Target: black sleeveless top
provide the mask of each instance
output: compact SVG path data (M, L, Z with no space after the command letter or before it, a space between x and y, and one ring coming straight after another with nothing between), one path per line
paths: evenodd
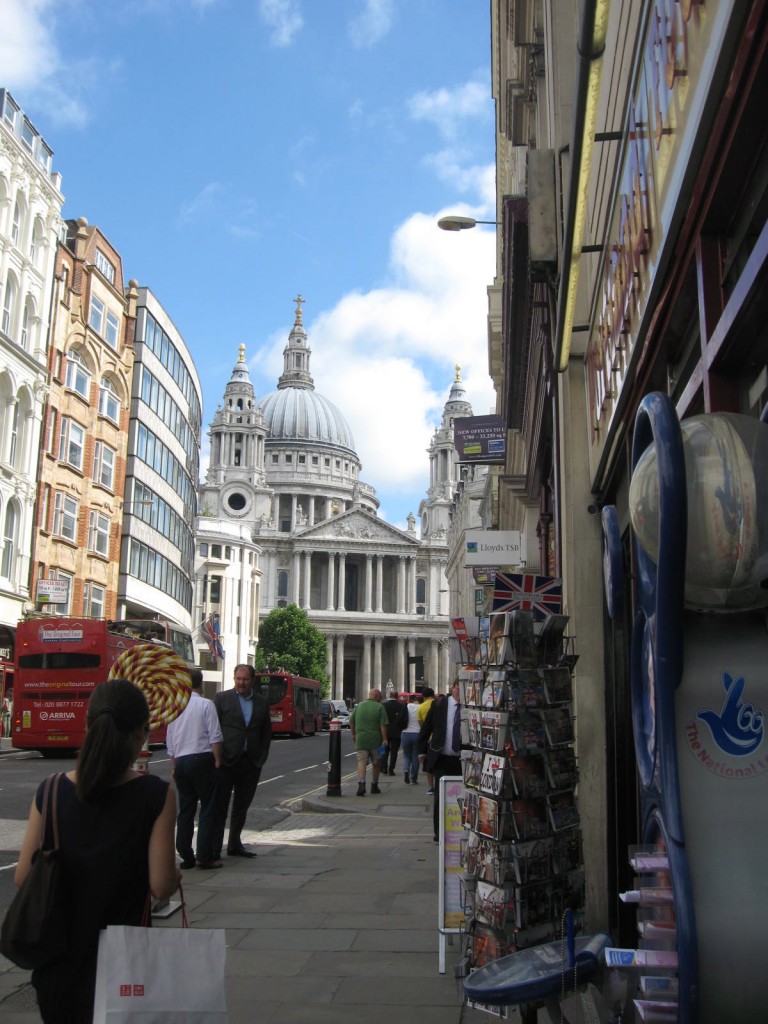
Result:
M74 992L93 1000L99 932L109 924L141 925L149 889L148 844L153 826L165 803L169 784L153 775L142 775L114 787L101 797L83 802L77 797L74 783L64 776L61 780L58 793L58 819L63 877L65 881L71 926L71 942L64 958L34 972L32 979L43 1011L45 1002L71 998ZM36 805L41 811L44 781L36 793Z

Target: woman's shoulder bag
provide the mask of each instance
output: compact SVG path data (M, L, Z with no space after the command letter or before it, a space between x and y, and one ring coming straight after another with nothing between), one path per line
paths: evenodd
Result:
M33 857L30 871L17 892L4 918L0 932L0 953L21 968L29 970L38 968L57 958L66 950L68 942L68 918L64 903L57 807L61 774L57 774L46 781L42 804L40 845ZM53 847L46 845L49 815L52 823Z

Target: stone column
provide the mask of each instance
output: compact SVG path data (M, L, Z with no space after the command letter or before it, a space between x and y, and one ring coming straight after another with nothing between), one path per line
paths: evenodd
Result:
M311 606L311 563L312 551L304 551L304 588L303 606L304 610L310 610Z
M337 699L343 699L343 682L344 660L345 634L338 634L336 638L336 659L334 689Z
M326 670L327 673L331 682L331 698L334 697L333 691L334 669L334 658L333 654L334 650L334 644L335 636L332 634L326 634L327 659Z
M368 634L364 634L363 639L362 681L363 691L364 694L374 686L381 687L378 681L373 681L371 675L371 643L372 637Z
M297 495L292 493L291 498L291 508L290 529L292 534L295 531L296 527L297 499Z
M411 692L415 692L415 667L416 666L407 661L406 666L407 689ZM410 636L407 640L407 655L409 659L415 656L415 638Z
M398 561L397 590L397 610L398 614L405 614L405 556L400 555Z
M394 681L397 692L401 692L405 690L404 680L405 654L405 637L396 637L396 647L395 677Z
M376 572L376 592L375 611L379 613L383 612L383 583L384 555L376 555L376 562L377 567Z
M296 550L292 555L292 573L291 586L292 602L299 606L300 594L300 552Z
M335 552L328 552L328 569L327 592L327 599L326 610L331 611L335 609L334 599L335 577Z
M372 610L372 585L373 563L373 554L367 553L365 557L365 596L364 611L369 614Z
M430 643L430 661L426 680L428 685L432 687L438 693L438 685L440 678L440 660L441 646L438 641L433 639Z
M340 552L339 557L338 597L337 608L338 611L345 611L345 568L346 552Z
M373 685L383 690L382 667L382 647L383 637L377 633L373 638L374 642L373 677Z

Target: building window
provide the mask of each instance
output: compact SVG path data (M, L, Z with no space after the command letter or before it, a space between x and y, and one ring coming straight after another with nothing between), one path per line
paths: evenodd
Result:
M105 588L94 583L86 582L84 588L84 611L87 616L95 618L100 618L104 616L105 600Z
M305 464L306 462L306 456L302 454L300 454L298 458L299 464Z
M272 457L272 463L273 465L277 465L279 461L279 457L278 454L273 453L271 459Z
M107 311L106 318L106 326L105 339L110 346L117 349L119 337L119 319L111 311Z
M119 423L120 403L115 387L107 377L103 377L100 382L99 401L99 413L103 416L107 417L115 423Z
M211 554L212 558L219 559L219 561L222 557L222 548L220 544L214 544L211 548Z
M221 576L211 576L210 579L209 598L211 604L219 605L221 601Z
M278 574L278 594L277 607L287 607L288 587L288 571L280 571Z
M416 613L422 615L426 613L426 579L422 577L417 577L416 582Z
M82 471L85 436L85 430L68 417L62 417L58 459L67 463L75 469Z
M9 459L10 466L15 467L18 444L19 403L16 400L13 405L13 410L11 415L10 432Z
M110 522L108 518L100 513L92 511L89 518L88 550L104 557L108 557L109 551L109 540Z
M103 302L95 296L92 296L91 301L89 317L89 325L101 336L103 332L103 328L105 311L105 307Z
M21 207L19 201L17 200L14 206L13 220L12 225L11 238L13 246L18 246L20 234L21 218Z
M72 349L67 353L67 362L65 386L74 391L87 401L89 398L90 378L90 374L82 358L76 350Z
M103 253L97 247L94 258L94 265L107 280L114 285L115 275L115 268Z
M48 532L48 520L50 501L51 487L47 483L43 488L40 510L39 527L42 532Z
M26 304L23 311L22 320L21 338L20 340L21 346L24 350L28 350L29 326L29 306Z
M17 288L17 283L14 275L9 273L6 283L3 305L2 316L2 330L6 335L10 337L13 314L16 298Z
M331 458L327 457L324 459L324 463L325 467L330 467L330 459Z
M53 533L75 543L76 537L78 510L78 502L74 499L58 491L55 496Z
M207 543L201 543L199 546L199 556L207 558L208 556L209 547Z
M319 460L318 456L314 455L313 457L312 455L312 465L315 466L319 465Z
M0 575L8 580L12 579L14 573L16 558L17 530L17 511L14 503L10 501L7 506L4 523L2 560L0 562Z
M289 453L285 455L285 460L286 464L291 464L292 462L292 454Z
M115 466L116 452L108 446L102 442L96 442L94 448L93 481L110 490L114 490Z

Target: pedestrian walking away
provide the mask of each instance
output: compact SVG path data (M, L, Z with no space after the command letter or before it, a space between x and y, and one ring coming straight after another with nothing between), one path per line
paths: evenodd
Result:
M388 718L381 702L381 690L373 688L369 692L368 699L357 704L354 709L350 718L350 729L355 746L358 770L358 783L357 796L365 796L367 764L371 761L372 769L371 794L381 793L378 783L383 752L378 751L380 747L386 747L388 740Z
M214 861L221 858L225 828L231 800L227 855L248 858L256 857L256 853L245 848L241 836L247 813L256 791L263 766L268 757L272 736L269 704L265 698L254 690L256 674L252 665L242 664L234 668L234 689L216 693L214 701L223 736L220 768L217 777L215 817L212 842L212 856Z
M221 867L223 862L213 857L213 835L217 785L217 772L220 767L223 735L214 703L202 695L203 676L198 668L190 668L192 694L182 714L167 726L166 747L171 760L173 777L178 792L178 811L176 831L176 847L183 869L192 869L197 864L201 868L211 869ZM193 849L194 825L198 804L200 808L195 857Z
M180 876L174 853L175 794L171 785L158 777L132 769L149 732L149 707L140 689L128 680L116 679L98 685L90 695L86 715L86 733L75 768L61 777L58 789L58 806L54 805L58 827L61 880L71 907L68 948L64 955L32 971L32 982L44 1024L92 1024L99 932L109 925L141 926L149 893L158 900L166 900L177 889ZM42 799L45 785L42 781L33 800L15 874L17 887L26 879L40 841Z
M416 694L412 694L407 705L408 723L401 735L401 743L403 754L404 782L408 784L418 785L419 763L419 745L420 727L418 721L419 699Z
M434 788L433 809L434 841L439 841L440 801L440 791L439 780L444 776L462 776L462 766L460 754L462 749L460 723L461 707L459 699L459 681L455 680L452 685L450 696L434 701L428 713L420 734L420 743L426 747L425 767L427 771L432 773L434 778Z
M396 762L401 743L401 733L408 723L408 714L406 701L394 696L383 702L383 706L386 712L388 721L388 751L381 760L380 768L381 774L395 775Z
M418 719L420 730L426 719L428 713L434 701L435 695L434 689L426 685L422 691L422 702L419 706L418 713ZM427 795L434 795L434 779L432 773L427 771L425 766L426 756L426 747L420 740L419 745L419 763L424 769L426 773L428 786Z

